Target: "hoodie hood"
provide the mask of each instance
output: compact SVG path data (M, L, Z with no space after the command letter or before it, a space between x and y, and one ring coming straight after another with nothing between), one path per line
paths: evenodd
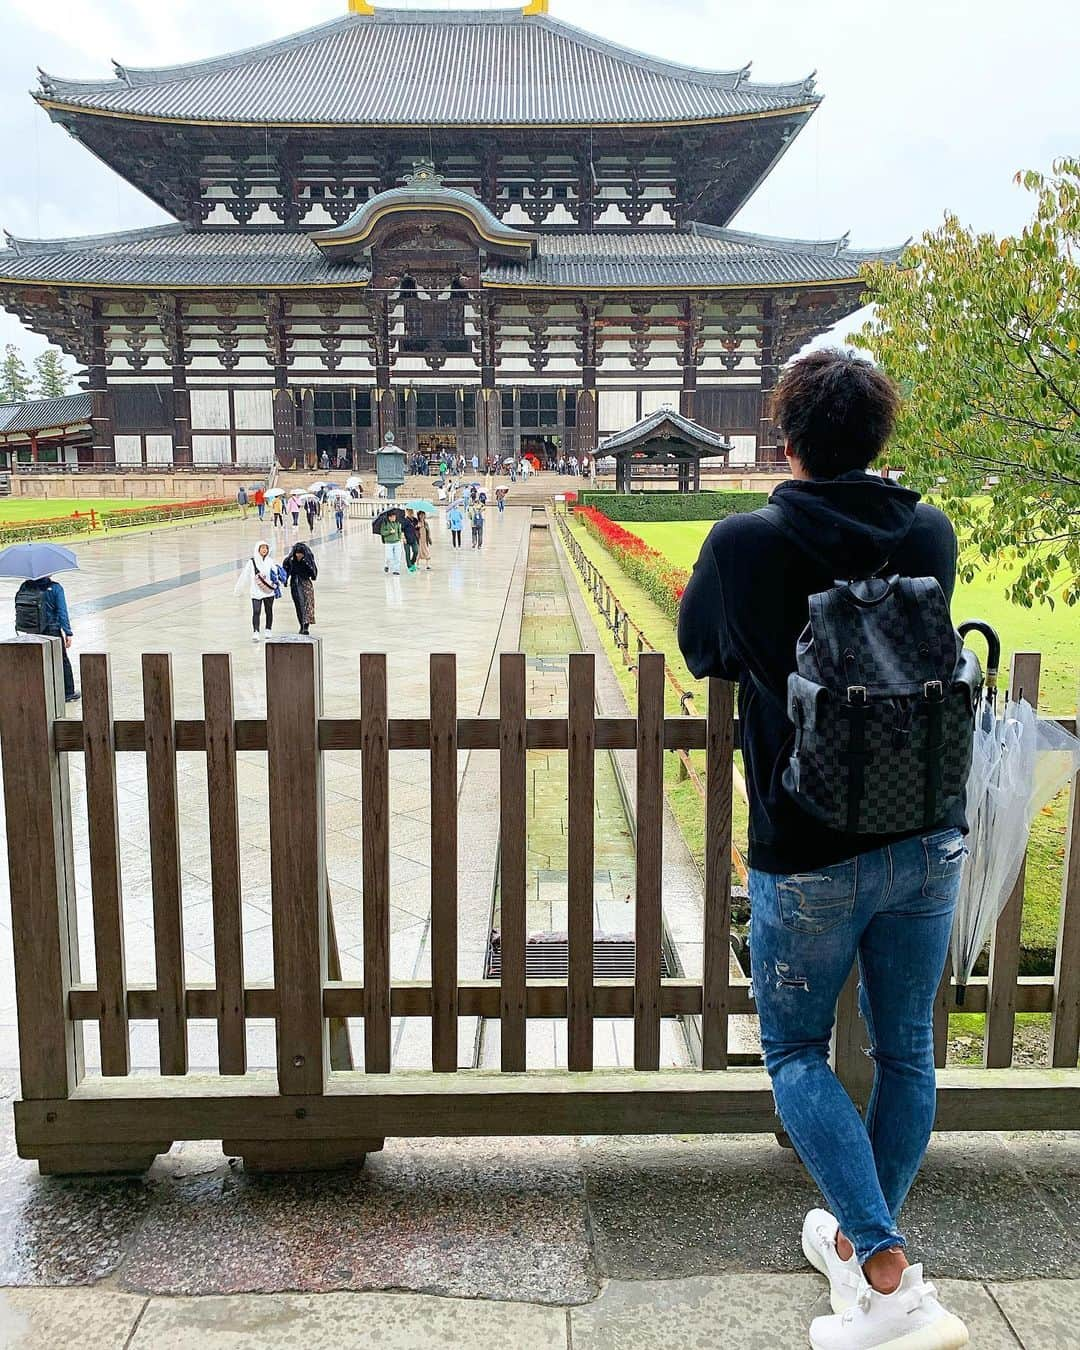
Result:
M784 482L773 491L769 502L783 513L783 521L776 523L792 541L838 577L869 576L885 567L912 527L920 494L895 482L863 471L851 471L834 479Z

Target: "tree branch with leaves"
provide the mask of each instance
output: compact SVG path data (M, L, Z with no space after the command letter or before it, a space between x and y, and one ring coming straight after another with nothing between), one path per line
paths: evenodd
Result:
M1080 201L1080 160L1061 160L1048 175L1030 172L1016 178L1034 197L1033 218L1017 236L974 233L952 216L907 249L899 267L872 264L864 272L876 316L854 337L900 383L906 398L893 443L907 467L907 482L939 499L972 541L961 563L968 578L979 566L1005 561L1019 564L1009 595L1019 604L1080 602Z

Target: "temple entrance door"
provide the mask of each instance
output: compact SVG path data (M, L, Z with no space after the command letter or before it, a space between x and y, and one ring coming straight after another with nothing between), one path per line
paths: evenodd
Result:
M435 459L445 455L457 455L457 438L454 434L420 432L417 436L417 451L431 459Z

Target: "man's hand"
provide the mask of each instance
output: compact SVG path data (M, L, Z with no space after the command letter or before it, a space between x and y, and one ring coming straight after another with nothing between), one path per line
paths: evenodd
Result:
M65 649L70 649L73 641L73 634L65 634L64 639Z

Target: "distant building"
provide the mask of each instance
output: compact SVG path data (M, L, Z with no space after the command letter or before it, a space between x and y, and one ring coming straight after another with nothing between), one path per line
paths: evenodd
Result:
M92 462L91 395L83 393L0 405L0 467L7 469L20 465L51 467L71 466Z
M763 181L819 104L812 77L785 84L756 84L746 69L718 73L651 59L548 17L544 0L522 10L438 12L381 9L353 0L347 16L266 45L177 68L117 68L111 81L74 81L43 75L36 101L75 138L177 218L175 224L90 238L9 241L0 255L0 302L87 367L93 443L78 455L96 465L315 464L323 451L364 468L388 429L404 448L487 455L582 453L666 404L733 440L732 463L769 462L776 454L767 398L785 359L861 303L860 264L899 252L855 252L846 242L764 237L728 228L729 221Z

